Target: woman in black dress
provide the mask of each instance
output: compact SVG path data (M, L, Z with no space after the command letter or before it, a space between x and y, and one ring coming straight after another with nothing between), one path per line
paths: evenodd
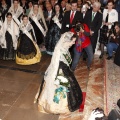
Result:
M36 42L36 39L33 28L29 21L28 22L28 17L27 15L23 15L23 21L20 25L20 33L18 43L18 45L16 57L16 63L22 65L29 65L34 64L40 62L41 56L41 54L38 46Z
M44 80L41 86L41 90L38 90L38 93L36 94L35 101L34 101L35 103L38 99L38 107L40 112L44 112L56 114L66 114L72 112L73 112L79 108L82 102L82 92L80 87L75 77L73 72L70 69L70 65L72 61L69 51L69 49L75 42L77 37L71 32L67 32L63 34L57 44L54 51L51 62L45 73L44 78Z
M34 3L33 6L33 7L30 12L29 15L29 19L32 25L35 32L35 34L37 42L38 45L42 44L44 42L44 38L46 35L47 30L47 26L45 22L45 19L44 18L42 9L39 7L38 3Z
M56 44L60 38L61 34L61 24L63 17L62 13L62 9L60 5L57 3L56 5L55 3L55 8L54 13L55 13L52 17L52 18L49 29L46 35L45 41L45 45L47 53L51 55L52 55L53 52Z
M22 7L20 6L19 1L20 0L13 0L13 3L9 9L8 13L9 12L12 13L13 18L17 25L19 26L21 21L21 16L22 18L23 12L24 12Z
M2 50L1 48L2 54L2 56L1 54L3 60L14 60L15 58L17 46L17 42L19 34L19 29L17 25L14 21L12 17L12 14L8 12L6 16L6 18L3 24L2 31L3 33L1 39L1 44Z

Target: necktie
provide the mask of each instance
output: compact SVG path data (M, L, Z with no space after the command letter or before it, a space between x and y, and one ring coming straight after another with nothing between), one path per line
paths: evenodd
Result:
M92 21L93 21L95 13L93 11L92 16Z
M74 11L73 11L70 18L70 23L72 23L74 16Z
M50 17L50 11L48 11L48 17Z

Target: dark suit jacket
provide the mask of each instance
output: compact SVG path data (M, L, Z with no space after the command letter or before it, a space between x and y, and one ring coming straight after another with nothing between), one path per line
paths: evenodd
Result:
M48 29L51 21L52 20L48 21L46 20L48 17L48 11L46 11L48 10L44 11L44 16ZM52 12L51 19L54 14L53 9Z
M10 6L11 6L12 2L11 4L11 0L6 0L7 5Z
M71 11L66 11L63 18L62 27L61 32L62 34L66 32L70 31L70 28L66 27L66 25L72 26L75 25L76 21L79 20L82 22L83 22L83 18L82 14L78 11L76 11L74 18L72 22L72 24L70 24L70 15Z
M88 25L88 26L93 32L94 30L94 34L96 31L97 33L100 28L102 24L102 14L99 12L97 12L92 22L92 10L90 11L88 11L85 16L84 19L84 23Z

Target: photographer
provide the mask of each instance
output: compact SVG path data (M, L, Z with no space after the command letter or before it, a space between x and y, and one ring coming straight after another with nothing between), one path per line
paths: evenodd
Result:
M113 33L109 36L111 36L110 41L107 45L107 49L109 57L108 55L107 59L110 60L111 59L113 55L113 51L116 51L119 45L120 39L120 25L117 21L115 24L115 33Z
M78 40L77 38L76 43L74 47L74 56L71 68L72 71L74 71L79 61L80 57L82 53L83 48L86 52L88 56L88 60L87 65L88 69L90 69L90 67L93 57L93 51L90 40L89 35L90 37L90 31L87 25L86 24L82 24L79 20L78 22L77 20L75 30L78 36Z

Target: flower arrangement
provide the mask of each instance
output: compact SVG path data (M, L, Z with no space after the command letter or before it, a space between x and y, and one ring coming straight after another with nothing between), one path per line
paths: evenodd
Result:
M56 85L60 85L68 88L70 85L67 78L65 77L61 74L59 74L55 80L54 83Z
M60 99L62 98L66 98L66 93L69 92L67 88L62 86L61 86L55 90L55 93L53 101L58 104L59 104Z
M63 99L66 98L67 92L69 92L68 87L70 87L70 84L68 80L63 74L61 68L59 72L59 73L54 82L54 84L58 86L58 87L55 91L54 97L53 100L55 103L59 104L60 99L63 98Z

